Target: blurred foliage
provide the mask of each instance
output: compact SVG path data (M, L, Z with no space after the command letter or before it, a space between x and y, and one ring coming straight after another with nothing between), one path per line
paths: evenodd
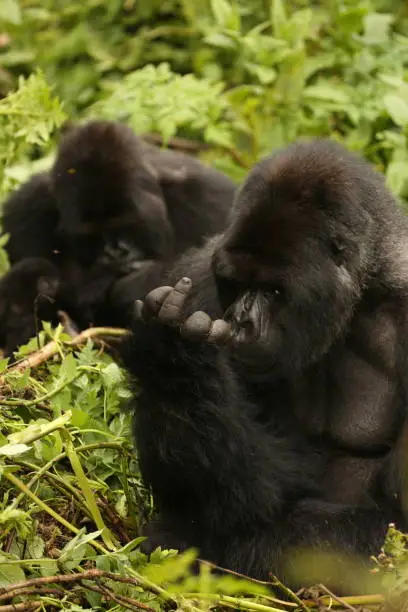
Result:
M166 139L177 133L222 146L214 155L207 154L234 177L241 178L248 166L271 150L300 137L331 136L340 139L351 149L360 151L386 172L389 185L398 196L407 197L408 155L407 148L408 86L405 82L408 58L408 8L406 3L389 0L327 0L320 2L269 0L146 0L92 0L88 2L56 0L3 0L0 4L2 86L4 91L13 86L17 75L41 67L71 115L82 115L92 103L102 116L124 115L139 132L153 129L160 132ZM146 64L159 64L169 64L156 70Z
M1 84L4 92L14 85L17 75L30 72L39 66L62 100L68 113L75 116L94 114L128 120L139 132L154 130L162 134L165 140L176 134L203 141L216 147L204 156L239 180L248 168L263 155L300 137L331 136L344 142L349 148L361 152L386 173L388 184L397 195L408 198L408 158L407 137L408 115L408 86L405 82L408 62L408 5L398 0L326 0L311 2L304 0L183 0L92 0L88 2L56 0L3 0L0 4L0 46Z
M17 90L0 101L0 195L9 190L13 185L13 175L11 171L13 164L20 161L37 147L44 152L50 142L53 131L63 123L66 118L58 99L54 97L41 72L37 72L26 79L22 76L19 77ZM18 181L18 175L14 178Z

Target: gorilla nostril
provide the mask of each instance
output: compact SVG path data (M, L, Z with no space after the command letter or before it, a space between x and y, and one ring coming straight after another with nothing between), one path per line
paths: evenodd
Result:
M243 301L244 310L248 313L249 313L252 307L254 302L255 296L254 292L249 292L245 297Z
M238 343L245 343L252 340L255 334L255 327L252 321L248 318L240 318L240 320L234 317L230 322L231 326L231 334L234 341Z

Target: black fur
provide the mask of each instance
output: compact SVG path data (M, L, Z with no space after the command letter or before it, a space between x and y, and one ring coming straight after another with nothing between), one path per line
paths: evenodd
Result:
M22 260L13 266L11 270L0 279L0 345L3 349L6 356L10 356L17 346L24 344L28 339L36 335L41 326L41 321L49 321L56 325L58 321L55 301L60 285L60 278L58 269L48 260L37 257Z
M135 434L143 478L152 491L160 516L147 530L152 546L197 546L202 556L218 564L266 580L270 571L296 585L294 563L304 547L368 555L380 551L389 520L405 528L401 488L407 401L408 223L380 176L367 163L330 140L296 144L265 159L253 169L236 198L231 223L224 233L182 257L165 280L169 287L149 295L133 325L133 337L123 351L124 364L144 389L136 401ZM203 310L213 319L224 317L229 329L224 346L207 340L213 329L207 324L200 341L188 337L190 316ZM329 576L323 566L318 577L338 586L343 575ZM192 287L185 281L170 289L182 277L192 278Z
M8 198L4 205L2 222L4 231L10 234L7 250L12 264L33 256L46 258L60 269L64 290L58 298L58 307L68 311L80 328L93 324L126 325L132 302L159 283L166 265L188 247L202 244L206 238L223 229L232 203L235 186L227 177L182 154L164 151L145 144L125 125L104 121L92 121L80 126L69 126L64 132L54 165L49 172L36 175ZM121 278L125 279L116 285L112 297L108 294L114 282Z

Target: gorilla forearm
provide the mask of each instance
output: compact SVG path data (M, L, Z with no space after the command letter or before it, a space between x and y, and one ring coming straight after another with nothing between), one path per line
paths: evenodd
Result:
M272 516L280 504L283 490L298 488L298 467L295 462L295 454L287 443L282 443L266 434L249 417L250 406L244 403L236 381L225 363L221 363L215 346L201 346L199 351L192 341L176 338L175 330L163 329L168 333L149 339L146 333L134 334L134 345L138 347L132 368L143 389L138 399L136 418L136 433L141 464L147 480L157 495L159 507L162 503L171 505L179 485L182 491L188 491L189 502L188 507L205 514L207 506L218 529L226 522L220 511L228 498L234 509L234 520L239 521L256 514L259 520ZM163 481L169 482L169 491L163 491ZM153 428L158 434L152 439L150 434ZM210 489L213 493L210 502L208 497ZM253 505L254 494L259 502ZM158 379L164 383L157 386Z
M251 418L252 406L244 400L244 396L232 371L216 346L205 343L198 345L190 340L181 338L175 329L135 323L127 364L143 389L137 402L135 431L142 471L156 498L159 509L169 512L173 509L176 498L178 507L182 497L186 495L186 502L183 506L187 518L203 521L213 533L221 533L233 523L244 524L248 522L265 523L272 520L281 507L282 502L311 490L307 472L301 464L291 440L279 440ZM225 504L234 509L227 520L223 511ZM302 474L302 486L298 485Z

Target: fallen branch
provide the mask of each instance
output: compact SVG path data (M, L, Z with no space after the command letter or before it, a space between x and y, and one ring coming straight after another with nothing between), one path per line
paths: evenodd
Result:
M63 327L65 332L73 338L79 334L80 332L73 321L68 314L64 311L59 310L61 311L58 311L58 316L61 323Z
M13 372L20 373L29 368L34 368L47 361L59 352L60 342L52 340L39 350L32 353L17 363L12 365L7 369L7 373ZM115 338L126 337L130 331L121 328L101 327L95 327L84 330L69 341L63 342L64 345L71 346L79 346L85 343L90 339L96 341L105 338ZM0 376L0 385L5 383L5 376Z
M202 151L206 151L211 150L212 146L208 144L179 137L171 137L166 143L169 148L196 155ZM234 148L225 148L225 150L233 159L238 165L247 170L250 166ZM161 146L165 143L164 138L159 134L153 133L150 133L143 135L142 139L151 144Z
M45 576L26 580L0 587L0 595L33 587L38 587L51 584L63 584L80 582L84 580L94 580L102 578L108 579L117 582L129 584L140 587L141 583L138 579L119 575L109 572L97 569L84 570L84 571L71 574L60 574L53 576ZM148 606L143 609L150 609Z
M33 600L25 602L16 604L11 604L0 606L0 612L28 612L34 610L40 609L43 605L43 601L31 601Z
M87 579L94 579L102 577L106 575L105 571L96 569L90 569L79 573L71 574L63 574L52 576L45 576L37 578L34 578L0 587L0 594L4 594L13 591L44 585L59 583L73 583ZM111 575L109 575L110 579Z
M208 144L184 138L178 137L173 137L168 140L167 145L170 148L182 151L193 153L197 153L200 151L211 149ZM164 138L160 134L154 133L147 133L142 136L142 139L151 144L161 146L164 144Z
M326 587L322 584L318 584L318 588L326 594L326 597L328 597L330 602L329 606L332 607L332 602L336 602L337 604L341 605L348 610L350 610L354 612L357 612L355 607L353 606L343 599L343 600L339 597L334 594Z
M132 610L136 609L140 609L149 612L154 612L154 609L145 604L134 599L123 595L114 593L105 586L97 585L91 585L87 584L83 586L84 588L98 593L102 595L107 599L113 601L121 606Z
M81 588L96 592L124 607L130 609L142 610L146 612L155 612L151 607L130 597L120 594L113 593L106 585L100 584L96 585L86 584L81 584L86 580L96 580L103 578L113 581L131 584L135 586L140 586L139 582L132 578L128 578L100 570L92 569L80 573L72 574L66 574L36 578L13 584L0 588L0 601L8 600L18 596L24 596L37 594L48 595L56 595L62 597L66 594L63 589L54 587L47 587L46 585L58 583L64 584L80 583ZM20 609L23 610L35 608L42 604L39 602L30 602L23 602L29 604L33 607ZM9 606L0 606L0 612L7 609ZM19 608L10 607L10 611L14 609L19 610Z
M61 597L65 595L65 592L61 589L56 588L36 587L32 588L28 587L26 588L16 589L16 590L5 593L0 594L0 601L5 601L11 599L18 596L33 595L56 595Z

